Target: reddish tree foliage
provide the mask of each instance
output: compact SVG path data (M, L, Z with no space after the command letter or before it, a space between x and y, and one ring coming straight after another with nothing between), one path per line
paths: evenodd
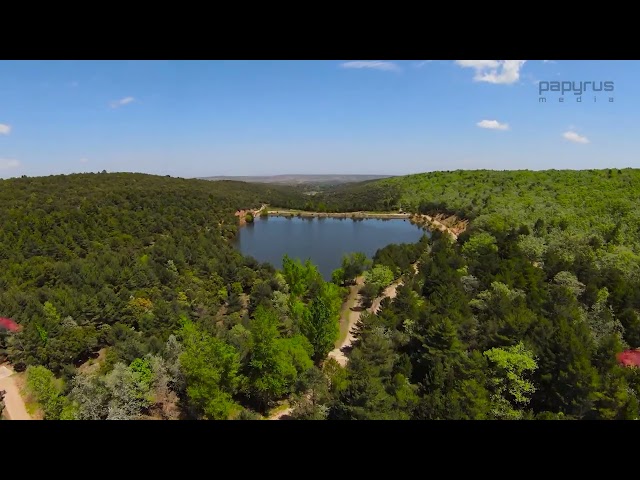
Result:
M0 318L0 328L4 328L11 331L16 331L20 330L20 326L14 321L12 319L6 318Z
M618 354L617 356L618 362L627 367L632 366L640 366L640 350L627 350Z

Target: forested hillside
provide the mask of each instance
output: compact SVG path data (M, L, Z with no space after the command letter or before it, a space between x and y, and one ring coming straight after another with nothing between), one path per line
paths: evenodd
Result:
M639 370L618 365L616 354L626 348L640 348L640 220L640 171L630 169L595 171L499 172L440 172L389 179L370 184L341 187L318 199L330 208L343 209L370 202L370 209L402 208L425 213L447 213L471 220L470 228L454 242L438 233L434 234L431 247L422 256L419 273L406 282L393 302L386 301L378 315L364 315L358 344L351 354L346 379L339 390L325 397L329 418L352 419L406 418L421 419L513 419L530 418L555 419L638 419ZM398 261L386 256L386 265Z
M268 297L278 284L271 265L260 265L236 251L230 241L238 229L235 209L261 206L262 202L296 207L299 195L287 187L179 179L137 174L109 174L105 173L3 180L0 187L0 316L13 318L23 329L14 335L0 328L0 357L5 355L18 370L31 366L43 367L31 372L39 393L56 376L63 379L63 387L55 390L54 400L41 400L52 405L47 417L58 418L64 406L67 417L92 418L135 418L151 405L148 393L157 388L167 397L169 391L186 397L185 389L191 387L190 376L180 385L184 370L177 371L178 350L212 348L238 357L223 368L233 369L240 355L226 343L203 346L210 338L198 328L232 330L240 342L248 332L241 324L247 315L246 302L252 314L262 293ZM95 376L78 375L77 367L106 346L106 360ZM127 381L134 379L136 405L116 397L126 390ZM203 414L202 402L194 400L183 404L182 410L196 417ZM59 400L74 391L67 401ZM172 335L182 331L180 339Z
M0 182L0 316L14 318L23 328L15 334L0 330L0 351L18 369L27 369L27 388L49 419L134 419L139 418L256 419L281 400L290 399L294 419L634 419L639 417L640 376L638 369L619 366L615 355L624 349L640 347L640 247L639 230L640 170L501 172L439 172L338 187L309 197L285 187L178 179L134 174L101 174L6 180ZM438 231L414 245L390 245L376 252L371 266L362 255L347 256L329 283L324 281L313 264L284 259L278 270L240 255L231 244L239 222L233 212L263 204L335 211L403 209L412 212L449 214L470 220L469 228L455 241ZM393 300L384 299L377 314L363 313L357 339L345 369L327 356L338 338L340 307L354 276L363 274L365 282L360 294L369 302L400 275L404 283Z
M351 353L344 380L317 399L314 409L307 405L293 413L296 418L315 418L323 411L328 419L637 419L640 378L637 368L624 368L617 363L616 354L629 345L638 347L640 296L640 284L637 279L624 280L616 269L602 270L585 275L578 264L570 264L560 271L546 271L533 265L519 250L517 233L513 232L481 247L471 239L460 247L437 231L428 249L423 253L418 274L409 278L392 303L386 299L377 315L363 315L356 346Z
M640 195L640 169L610 169L577 171L463 171L426 173L338 187L312 199L309 208L320 206L330 211L359 210L385 210L401 208L411 212L450 214L473 221L473 227L503 234L513 227L528 235L521 240L521 245L531 259L538 262L547 250L559 261L572 261L580 250L587 248L601 267L613 264L622 269L636 269L640 260Z

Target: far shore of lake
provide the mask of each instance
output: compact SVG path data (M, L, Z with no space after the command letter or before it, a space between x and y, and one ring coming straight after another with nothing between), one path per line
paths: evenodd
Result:
M316 212L299 210L277 209L268 209L266 213L270 216L309 218L350 218L355 220L366 219L408 219L412 223L418 226L432 230L437 229L449 233L456 241L459 234L465 230L468 224L468 220L460 221L454 217L447 218L442 214L434 216L400 212L368 212L364 211L350 212Z
M268 216L293 217L322 218L341 218L364 219L408 219L412 217L412 215L408 213L389 212L391 213L378 212L314 212L298 210L276 210L268 209Z
M453 216L448 217L444 214L440 214L433 216L421 214L404 212L378 212L366 211L344 212L326 212L308 211L292 209L271 209L266 205L263 204L259 209L249 210L238 210L235 215L239 217L240 226L246 223L246 216L249 212L253 218L258 218L261 216L269 216L291 218L349 218L354 220L371 219L405 219L418 226L432 230L436 229L449 233L456 241L459 234L466 230L468 224L468 220L460 220Z

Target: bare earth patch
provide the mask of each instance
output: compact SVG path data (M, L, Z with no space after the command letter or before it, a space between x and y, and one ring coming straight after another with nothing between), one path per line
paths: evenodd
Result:
M2 370L4 377L0 379L0 390L4 390L5 394L4 398L5 408L2 415L7 419L12 420L33 420L27 410L24 399L22 397L21 392L24 388L25 381L24 374L15 374L9 365L4 365Z
M97 372L104 361L106 357L107 348L103 348L98 351L98 354L96 358L91 358L84 363L78 367L78 372L84 374L92 374Z
M293 412L293 408L290 406L288 401L284 401L282 404L272 409L269 413L266 419L269 420L281 420L285 419Z

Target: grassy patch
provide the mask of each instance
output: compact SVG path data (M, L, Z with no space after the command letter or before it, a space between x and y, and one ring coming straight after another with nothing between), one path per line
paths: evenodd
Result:
M42 410L38 402L30 395L26 386L26 372L21 372L13 375L14 381L24 402L27 413L35 420L43 419L44 415Z
M28 401L25 401L25 407L27 411L28 414L33 417L37 415L35 414L39 411L40 407L38 403L32 400Z
M355 306L359 289L359 286L351 286L349 292L348 296L344 303L341 311L339 328L339 336L335 344L336 349L340 347L347 337L349 332L349 317L351 312L351 308Z
M268 411L265 417L267 419L277 414L290 408L290 404L288 400L283 400L282 403Z

